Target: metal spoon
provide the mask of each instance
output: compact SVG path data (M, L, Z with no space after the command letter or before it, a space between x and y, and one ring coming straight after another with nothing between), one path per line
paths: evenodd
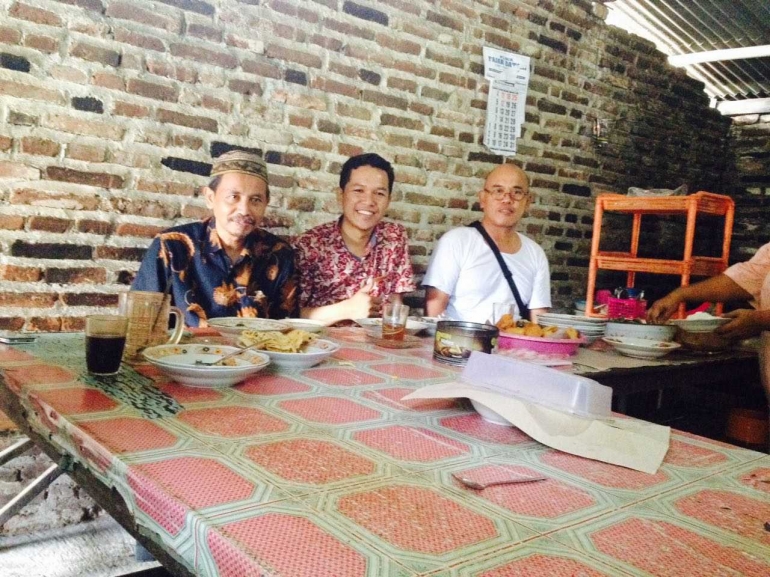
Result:
M220 365L224 361L231 358L235 357L250 349L255 347L262 343L258 343L244 348L224 356L215 361L209 362L198 360L195 361L195 365L200 366L213 366Z
M543 476L533 477L517 477L483 483L478 482L458 474L453 473L452 476L467 487L478 490L484 489L490 486L506 484L512 484L532 482L544 480L548 478Z

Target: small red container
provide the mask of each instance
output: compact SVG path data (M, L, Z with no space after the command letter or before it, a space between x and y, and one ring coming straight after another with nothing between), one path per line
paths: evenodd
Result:
M609 297L607 303L608 307L608 311L607 315L609 319L629 319L644 318L646 311L647 301L635 299L622 299L613 297Z

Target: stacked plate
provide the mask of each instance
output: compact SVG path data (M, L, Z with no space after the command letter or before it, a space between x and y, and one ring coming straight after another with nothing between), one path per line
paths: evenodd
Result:
M603 318L597 318L566 314L548 313L543 313L538 316L538 324L545 327L551 326L563 329L572 328L578 330L585 339L587 345L604 336L606 328L607 320Z

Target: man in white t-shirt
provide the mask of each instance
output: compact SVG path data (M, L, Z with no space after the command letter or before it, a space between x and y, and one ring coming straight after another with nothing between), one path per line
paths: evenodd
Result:
M515 302L515 298L492 250L478 230L470 227L461 227L448 232L441 237L433 253L423 283L426 289L426 316L436 316L443 313L450 319L477 322L489 322L493 313L493 303ZM505 164L495 168L489 175L478 197L484 214L481 225L497 246L518 290L523 304L530 309L530 320L535 321L538 314L551 308L549 265L543 249L531 239L515 230L531 200L528 177L522 169L512 164Z

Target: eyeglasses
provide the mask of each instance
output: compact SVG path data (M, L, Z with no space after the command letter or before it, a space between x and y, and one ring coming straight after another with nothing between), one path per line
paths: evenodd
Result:
M497 201L503 200L504 198L509 197L515 201L519 201L529 196L529 192L521 189L511 189L507 190L502 188L494 188L491 190L485 188L484 191Z

